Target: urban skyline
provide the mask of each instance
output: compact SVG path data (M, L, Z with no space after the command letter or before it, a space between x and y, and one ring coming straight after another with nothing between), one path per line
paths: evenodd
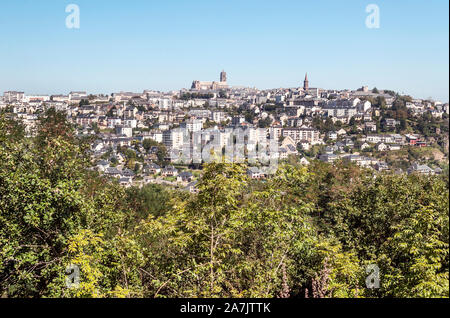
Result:
M189 85L179 89L175 89L161 90L149 88L141 90L142 91L174 92L179 91L197 90L202 91L236 88L245 88L257 89L263 91L268 91L282 89L290 89L301 88L304 90L308 90L310 81L309 82L308 72L305 73L305 77L303 81L299 81L298 85L290 87L280 87L262 88L239 85L229 85L227 79L229 74L223 70L221 71L219 81L204 81L194 80L190 88ZM119 89L111 92L91 91L82 89L76 90L59 91L57 92L50 90L44 93L29 92L24 90L16 89L4 90L4 92L20 92L30 96L52 96L67 95L73 92L77 92L79 91L87 93L89 95L113 95L113 94L129 92L136 93L140 91L138 90L125 90ZM389 90L397 93L401 95L407 95L416 98L427 100L440 101L438 102L448 103L448 100L441 100L430 96L426 97L416 96L403 91L399 91L391 90L391 88L384 88L375 86L371 87L367 85L360 85L359 87L338 89L318 87L316 89L323 91L335 91L339 92L348 91L355 91L363 89L370 89ZM211 86L207 88L206 87L200 88L200 84L210 84ZM226 86L219 86L224 85Z

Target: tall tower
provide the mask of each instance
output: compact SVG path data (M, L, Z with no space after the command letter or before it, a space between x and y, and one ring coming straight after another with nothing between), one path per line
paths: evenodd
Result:
M309 85L308 76L306 72L304 83L304 90L308 90L309 89Z
M220 74L220 82L227 82L227 73L223 70Z

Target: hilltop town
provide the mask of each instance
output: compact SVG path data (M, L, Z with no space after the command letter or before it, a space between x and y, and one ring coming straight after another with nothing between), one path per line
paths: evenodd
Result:
M236 87L228 85L226 72L221 71L219 81L193 81L191 88L166 92L146 90L141 93L121 92L105 95L88 94L84 92L71 92L67 95L27 95L23 92L13 91L5 92L0 100L0 111L22 121L29 136L33 135L39 115L51 108L65 112L69 121L76 125L78 136L90 138L93 166L102 174L116 179L125 187L152 183L161 184L194 192L196 181L202 174L202 162L191 157L181 163L174 159L173 154L194 143L194 134L200 134L200 150L213 141L223 149L229 143L234 129L240 129L248 136L245 140L246 147L256 147L272 138L276 138L278 152L270 154L278 160L308 165L313 159L325 162L347 161L369 169L373 169L374 173L400 173L441 174L448 166L448 128L449 104L400 95L393 91L364 87L353 90L332 90L311 87L307 74L301 87L262 90L254 88ZM249 168L247 172L251 179L262 179L271 177L256 165ZM183 129L188 132L188 142L183 134Z

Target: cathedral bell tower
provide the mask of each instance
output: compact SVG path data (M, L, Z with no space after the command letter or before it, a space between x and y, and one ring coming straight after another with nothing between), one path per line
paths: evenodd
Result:
M220 74L220 82L225 83L227 82L227 73L224 71L223 70Z

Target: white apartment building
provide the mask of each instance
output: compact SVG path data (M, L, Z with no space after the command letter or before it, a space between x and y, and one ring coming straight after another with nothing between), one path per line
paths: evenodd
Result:
M152 131L154 132L144 133L143 138L143 140L150 139L151 139L159 143L163 143L163 133L160 131Z
M316 144L320 142L320 132L312 128L306 127L302 127L300 128L286 128L282 130L282 136L285 137L289 136L290 137L297 143L303 140L307 141L311 144Z
M180 125L181 127L186 129L190 132L194 132L201 131L203 126L203 124L202 120L196 119L191 119L185 122L184 122Z
M352 107L341 107L337 108L331 108L323 109L327 112L327 116L329 117L333 117L342 118L340 117L350 118L356 115L357 113L357 109Z
M227 120L227 114L224 112L218 111L214 111L212 112L211 113L211 120L217 123L219 123Z
M123 122L124 126L129 127L135 129L137 126L137 120L135 119L124 119Z
M184 138L184 133L183 129L171 129L173 130L168 130L163 132L163 142L166 147L173 149L181 149L184 143L183 136Z
M375 143L373 144L382 143L393 143L399 140L397 139L399 138L395 138L395 135L382 134L378 134L376 135L367 135L366 139L365 141L369 143Z
M110 128L115 128L115 126L120 125L122 124L122 120L119 118L108 118L107 121L107 127Z
M160 98L162 99L158 99L158 103L159 109L164 110L166 110L172 107L172 100L167 98Z
M8 103L13 102L22 102L24 98L25 95L24 92L10 91L6 91L8 92L4 92L3 99L4 101Z
M27 102L28 103L32 101L46 102L51 100L49 95L25 95L23 98L23 102Z
M150 138L156 141L157 142L162 143L163 141L163 133L161 132L154 132L150 134Z
M52 101L57 102L68 102L69 100L69 96L67 95L52 95L51 98Z
M115 127L117 136L118 135L123 135L130 138L133 134L132 129L131 127L127 127L120 125Z
M80 92L70 92L69 95L69 100L80 99L88 98L87 97L87 93L83 91L78 91Z

